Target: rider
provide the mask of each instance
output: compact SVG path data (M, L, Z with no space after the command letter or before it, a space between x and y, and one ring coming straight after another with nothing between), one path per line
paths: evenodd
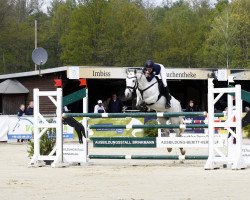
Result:
M144 66L144 67L143 71L149 82L152 80L155 75L159 75L160 73L161 78L164 88L164 95L167 101L165 106L166 108L170 108L171 107L170 103L171 97L169 93L169 90L167 84L166 76L166 72L165 67L161 64L157 64L155 63L151 60L147 60Z

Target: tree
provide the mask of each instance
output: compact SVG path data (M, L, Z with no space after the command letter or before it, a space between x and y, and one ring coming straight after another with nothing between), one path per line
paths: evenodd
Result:
M205 65L210 66L217 66L229 68L246 67L248 66L248 53L249 43L248 45L249 37L249 10L242 6L242 2L248 2L243 0L244 1L236 1L230 5L224 8L224 10L220 9L213 21L211 31L208 36L204 44L203 52Z
M70 22L70 31L62 38L61 43L63 46L62 60L65 64L68 63L82 65L90 64L93 65L105 65L128 66L141 65L142 61L146 59L145 50L147 49L144 42L147 35L147 25L143 9L135 3L130 3L127 1L112 0L108 2L103 0L93 0L80 6L72 15Z
M195 9L191 8L190 5L182 1L177 1L170 9L166 9L164 20L159 28L158 33L157 48L155 52L155 58L160 62L172 67L192 67L196 66L196 54L202 42L200 31L202 20Z

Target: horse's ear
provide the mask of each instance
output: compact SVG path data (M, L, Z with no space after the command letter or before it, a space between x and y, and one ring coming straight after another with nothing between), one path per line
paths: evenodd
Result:
M137 72L136 68L135 70L134 68L134 74L138 73Z
M126 72L127 75L129 71L127 67Z

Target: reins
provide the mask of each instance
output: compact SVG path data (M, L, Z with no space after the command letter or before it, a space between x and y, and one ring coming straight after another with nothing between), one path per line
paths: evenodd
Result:
M156 82L155 82L147 87L148 88L142 89L140 89L139 86L139 82L141 79L143 75L143 73L141 73L141 75L139 79L140 80L138 80L136 75L132 77L126 77L129 79L136 78L135 84L134 87L128 86L126 86L126 88L134 90L138 89L138 90L140 93L143 100L143 93L147 90L149 89L157 83L158 83L157 79ZM155 104L161 97L163 95L159 92L158 98L157 98L156 102L149 104L145 104L147 105L151 105Z

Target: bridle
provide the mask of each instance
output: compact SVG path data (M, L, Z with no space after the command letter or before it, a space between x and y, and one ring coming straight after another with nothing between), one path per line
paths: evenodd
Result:
M143 93L147 90L153 86L157 83L159 82L157 80L146 88L142 89L139 88L139 84L138 83L141 78L142 78L143 73L141 73L141 75L139 79L138 81L138 79L136 75L132 77L129 77L127 76L128 79L132 79L135 78L135 84L132 88L132 86L126 86L126 89L130 89L128 90L133 93L137 88L140 93L142 98L143 98ZM159 93L158 98L156 102L160 99L162 95L160 94L162 93ZM146 104L149 105L153 105L154 103L150 104Z
M138 87L138 83L137 76L136 75L132 77L128 77L127 75L127 79L134 79L135 77L135 83L133 87L131 86L126 86L126 89L129 89L130 92L134 92Z

